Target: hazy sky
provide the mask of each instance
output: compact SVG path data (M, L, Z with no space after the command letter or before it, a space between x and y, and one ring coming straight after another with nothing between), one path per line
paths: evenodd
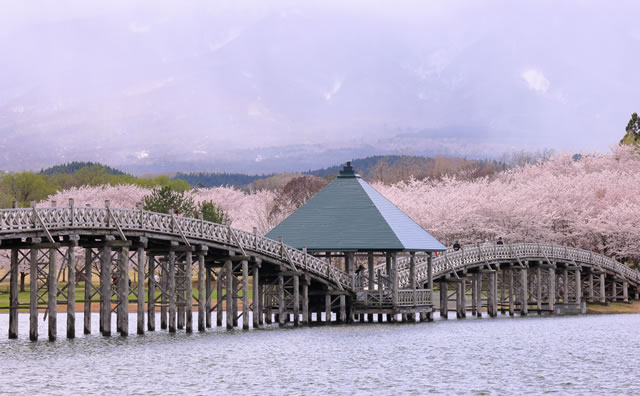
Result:
M640 2L634 1L254 1L0 1L0 169L37 168L62 161L96 160L134 170L178 167L223 170L267 171L321 165L372 153L458 154L476 157L495 156L510 150L551 148L562 151L605 151L620 140L631 112L640 111Z

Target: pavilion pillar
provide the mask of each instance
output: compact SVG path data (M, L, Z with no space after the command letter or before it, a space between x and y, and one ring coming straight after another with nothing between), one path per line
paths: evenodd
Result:
M428 280L427 278L428 285L428 289L433 291L433 273L432 256L432 252L429 252L427 260L428 274Z
M386 287L384 288L388 289L391 288L392 283L391 280L391 274L392 270L391 265L391 258L390 253L386 253L386 258L385 256L386 261L385 268L388 281Z
M367 256L368 276L368 289L371 293L375 288L375 269L373 252L368 252ZM373 322L373 314L369 313L367 317L368 322Z
M391 275L392 289L392 298L394 310L396 309L398 302L398 291L399 287L398 282L397 257L397 253L393 252L391 255L391 271L392 277Z

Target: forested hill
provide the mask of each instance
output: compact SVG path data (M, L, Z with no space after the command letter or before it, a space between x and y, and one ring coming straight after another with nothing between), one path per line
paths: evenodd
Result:
M80 170L84 168L99 168L107 174L119 176L127 174L124 172L106 165L101 164L92 162L81 162L73 161L73 162L57 165L44 169L42 169L39 173L43 175L50 176L62 174L73 174Z

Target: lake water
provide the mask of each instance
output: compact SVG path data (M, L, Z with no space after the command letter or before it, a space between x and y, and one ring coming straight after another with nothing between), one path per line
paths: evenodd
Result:
M556 317L506 317L441 321L422 323L333 325L282 329L276 326L250 331L210 329L205 333L187 335L182 332L172 335L162 331L124 338L117 335L107 338L98 335L84 336L81 331L82 313L77 316L79 338L72 340L64 339L64 314L59 314L59 340L53 343L46 341L46 322L41 322L41 342L28 342L28 316L20 315L20 340L7 340L8 314L0 316L0 394L221 394L261 395L304 394L544 394L640 394L640 315L591 315ZM130 324L135 333L135 316L131 315Z

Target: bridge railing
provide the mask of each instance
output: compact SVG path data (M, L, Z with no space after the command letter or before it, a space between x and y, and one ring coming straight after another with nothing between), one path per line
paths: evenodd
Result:
M213 241L261 253L289 264L299 270L308 271L333 281L344 289L353 290L351 276L325 261L282 243L258 235L219 224L198 219L159 213L136 209L127 209L84 207L53 207L51 208L5 209L0 210L0 235L24 232L47 232L68 229L93 229L113 231L145 231L161 233L179 237Z
M398 290L398 299L397 306L410 306L431 305L431 289L423 289L409 290L405 289L403 290Z
M592 265L615 273L620 276L640 283L640 272L601 254L577 248L549 244L529 243L519 243L515 244L495 245L487 245L462 249L457 251L450 250L443 252L437 257L433 257L432 263L434 276L438 276L448 272L458 271L470 266L476 266L483 263L493 263L503 261L510 261L527 260L534 258L545 261L552 261L559 260ZM416 280L426 280L428 276L427 258L419 255L416 259ZM410 281L408 270L404 261L398 273L398 280L401 287L408 285Z

